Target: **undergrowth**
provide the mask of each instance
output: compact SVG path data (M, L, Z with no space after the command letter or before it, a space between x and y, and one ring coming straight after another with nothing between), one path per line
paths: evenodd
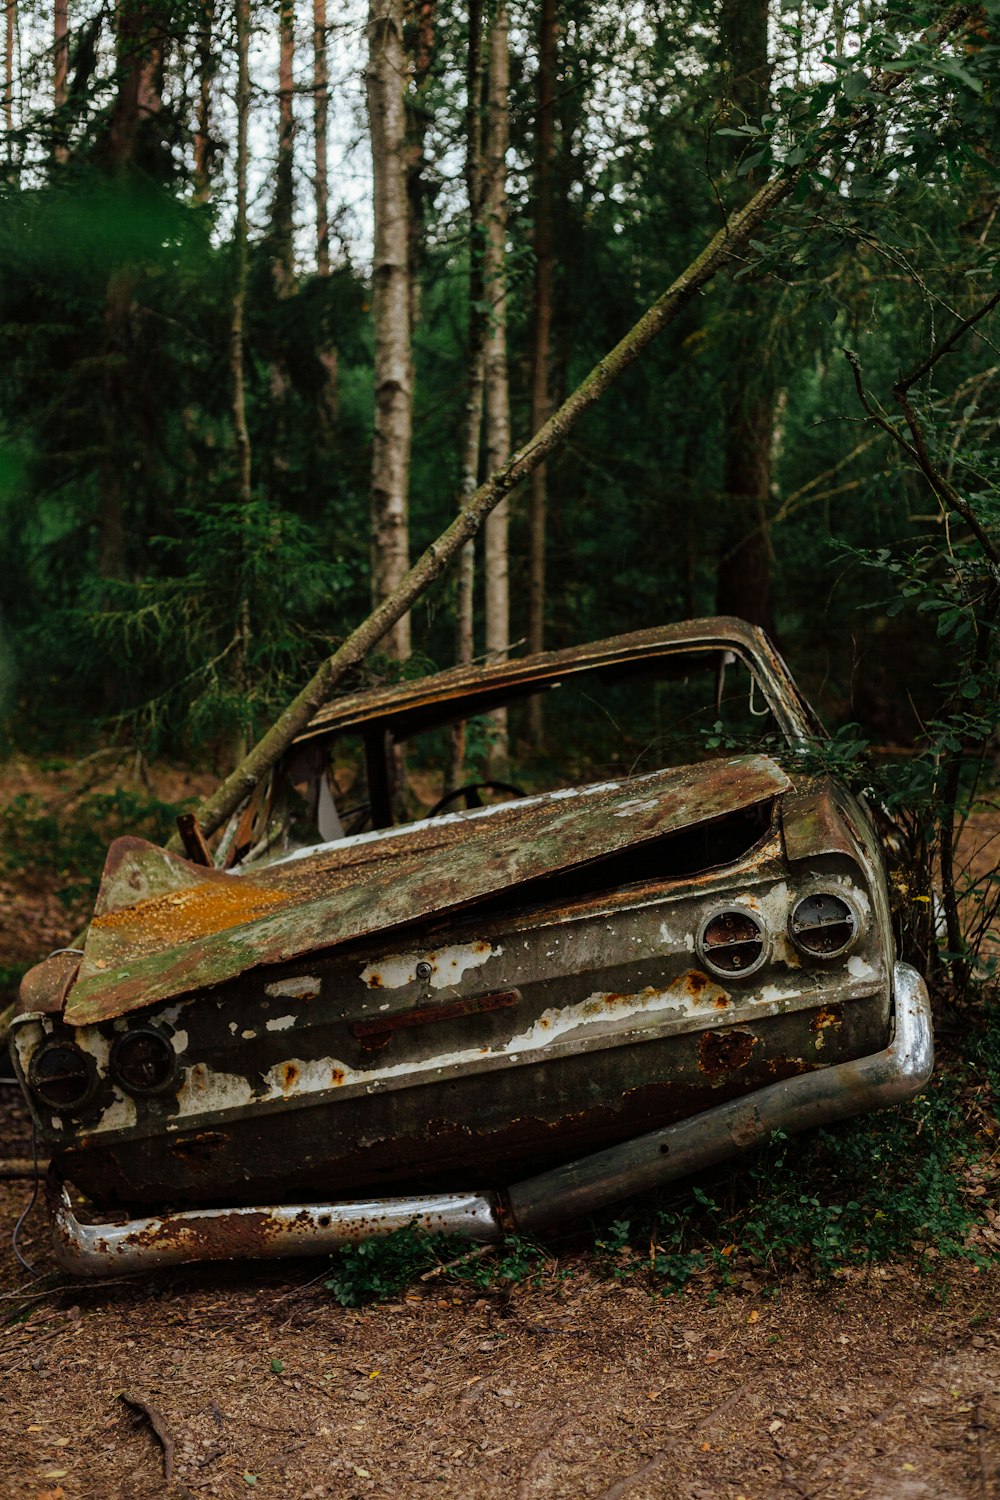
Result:
M16 876L31 884L41 877L48 883L54 880L55 894L69 908L95 898L109 843L126 833L158 842L168 833L181 807L128 789L118 788L110 792L92 792L69 806L56 810L41 797L20 793L0 808L0 873Z
M939 1261L962 1257L981 1265L998 1257L1000 1236L986 1220L995 1198L990 1161L1000 1099L1000 1004L970 1010L959 1053L940 1070L926 1091L905 1105L795 1138L779 1135L740 1162L618 1208L615 1217L594 1226L589 1247L580 1245L560 1274L582 1268L604 1279L632 1282L658 1294L700 1292L713 1298L732 1286L776 1284L777 1275L796 1269L825 1284L847 1268L906 1259L928 1274ZM409 1227L338 1253L327 1286L344 1306L395 1297L421 1277L472 1283L486 1290L523 1282L537 1283L551 1272L547 1252L530 1240L512 1238L495 1249L473 1249L455 1237L429 1236Z

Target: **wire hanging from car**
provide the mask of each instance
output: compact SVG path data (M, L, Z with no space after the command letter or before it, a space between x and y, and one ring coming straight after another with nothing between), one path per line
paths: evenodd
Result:
M22 1266L32 1275L38 1275L36 1268L21 1252L18 1242L21 1229L34 1207L38 1196L39 1180L36 1127L32 1123L32 1147L33 1181L31 1197L14 1226L11 1237L11 1245L15 1256Z

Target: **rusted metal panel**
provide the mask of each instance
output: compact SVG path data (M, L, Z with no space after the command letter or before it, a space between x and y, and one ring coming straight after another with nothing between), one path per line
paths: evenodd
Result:
M658 772L607 786L560 792L348 840L240 876L202 869L134 839L125 851L114 845L80 972L64 1013L69 1025L84 1025L219 983L255 966L273 964L461 907L552 873L578 867L775 798L792 786L784 771L766 757L746 756ZM159 892L129 903L132 890Z
M513 1184L503 1192L344 1203L195 1210L113 1225L80 1224L59 1178L50 1174L49 1188L56 1253L62 1267L74 1274L95 1277L150 1269L179 1262L317 1253L408 1224L462 1235L476 1242L493 1243L503 1231L540 1232L566 1219L603 1210L622 1197L649 1190L750 1149L775 1131L794 1132L907 1100L924 1086L933 1068L933 1043L928 993L920 976L906 965L895 966L894 1036L883 1050L826 1068L775 1082L660 1129L640 1135Z
M527 694L536 686L541 691L550 681L638 660L654 662L683 650L734 650L761 670L763 691L783 728L804 735L818 728L778 653L760 628L733 617L713 617L658 626L575 647L486 665L461 666L421 679L344 696L321 708L297 742L362 725L405 722L408 731L446 716L450 705L467 717L482 712L489 699L520 690Z
M21 981L16 1009L17 1014L32 1012L57 1015L61 1013L67 995L77 975L82 957L77 950L65 950L54 953L31 969Z
M112 1276L124 1271L152 1270L184 1262L316 1255L410 1226L432 1233L456 1234L481 1243L493 1243L501 1238L494 1202L480 1195L466 1193L359 1202L199 1210L141 1219L121 1224L83 1223L76 1217L68 1191L54 1172L46 1182L57 1260L65 1270L88 1276Z

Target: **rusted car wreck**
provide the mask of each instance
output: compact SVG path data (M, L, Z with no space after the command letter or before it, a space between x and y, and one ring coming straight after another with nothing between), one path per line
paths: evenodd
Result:
M311 1253L410 1223L490 1242L511 1230L537 1232L746 1149L776 1129L795 1131L901 1101L919 1091L933 1067L930 1013L923 979L895 958L883 853L869 809L837 782L801 770L821 729L764 633L732 618L655 628L576 649L436 675L342 698L327 706L211 855L189 826L185 859L133 837L112 845L84 953L56 953L24 979L10 1046L39 1134L52 1155L51 1202L59 1262L77 1274L100 1275L188 1260ZM504 764L503 780L446 785L460 724L466 765L487 759L541 695L550 750ZM91 1200L86 1222L77 1216L67 1183Z

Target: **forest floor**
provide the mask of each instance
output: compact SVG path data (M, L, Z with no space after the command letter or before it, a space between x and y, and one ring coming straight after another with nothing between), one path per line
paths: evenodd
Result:
M0 1498L39 1500L248 1495L278 1497L436 1496L512 1500L849 1500L1000 1500L1000 1264L924 1256L838 1270L824 1286L800 1268L696 1280L669 1296L579 1245L559 1248L522 1282L483 1288L432 1276L380 1305L344 1309L324 1286L328 1262L189 1269L94 1287L55 1278L41 1206L26 1221L20 1244L38 1278L17 1264L10 1234L32 1191L24 1178L0 1182ZM0 965L16 966L68 939L81 915L72 885L75 851L67 845L66 870L48 880L0 877ZM22 767L22 790L42 836L41 808L56 805L65 824L82 798L105 793L99 779L81 791L77 770ZM16 1090L0 1085L0 1159L30 1155L28 1120ZM151 795L171 803L201 791L200 779L155 772Z

